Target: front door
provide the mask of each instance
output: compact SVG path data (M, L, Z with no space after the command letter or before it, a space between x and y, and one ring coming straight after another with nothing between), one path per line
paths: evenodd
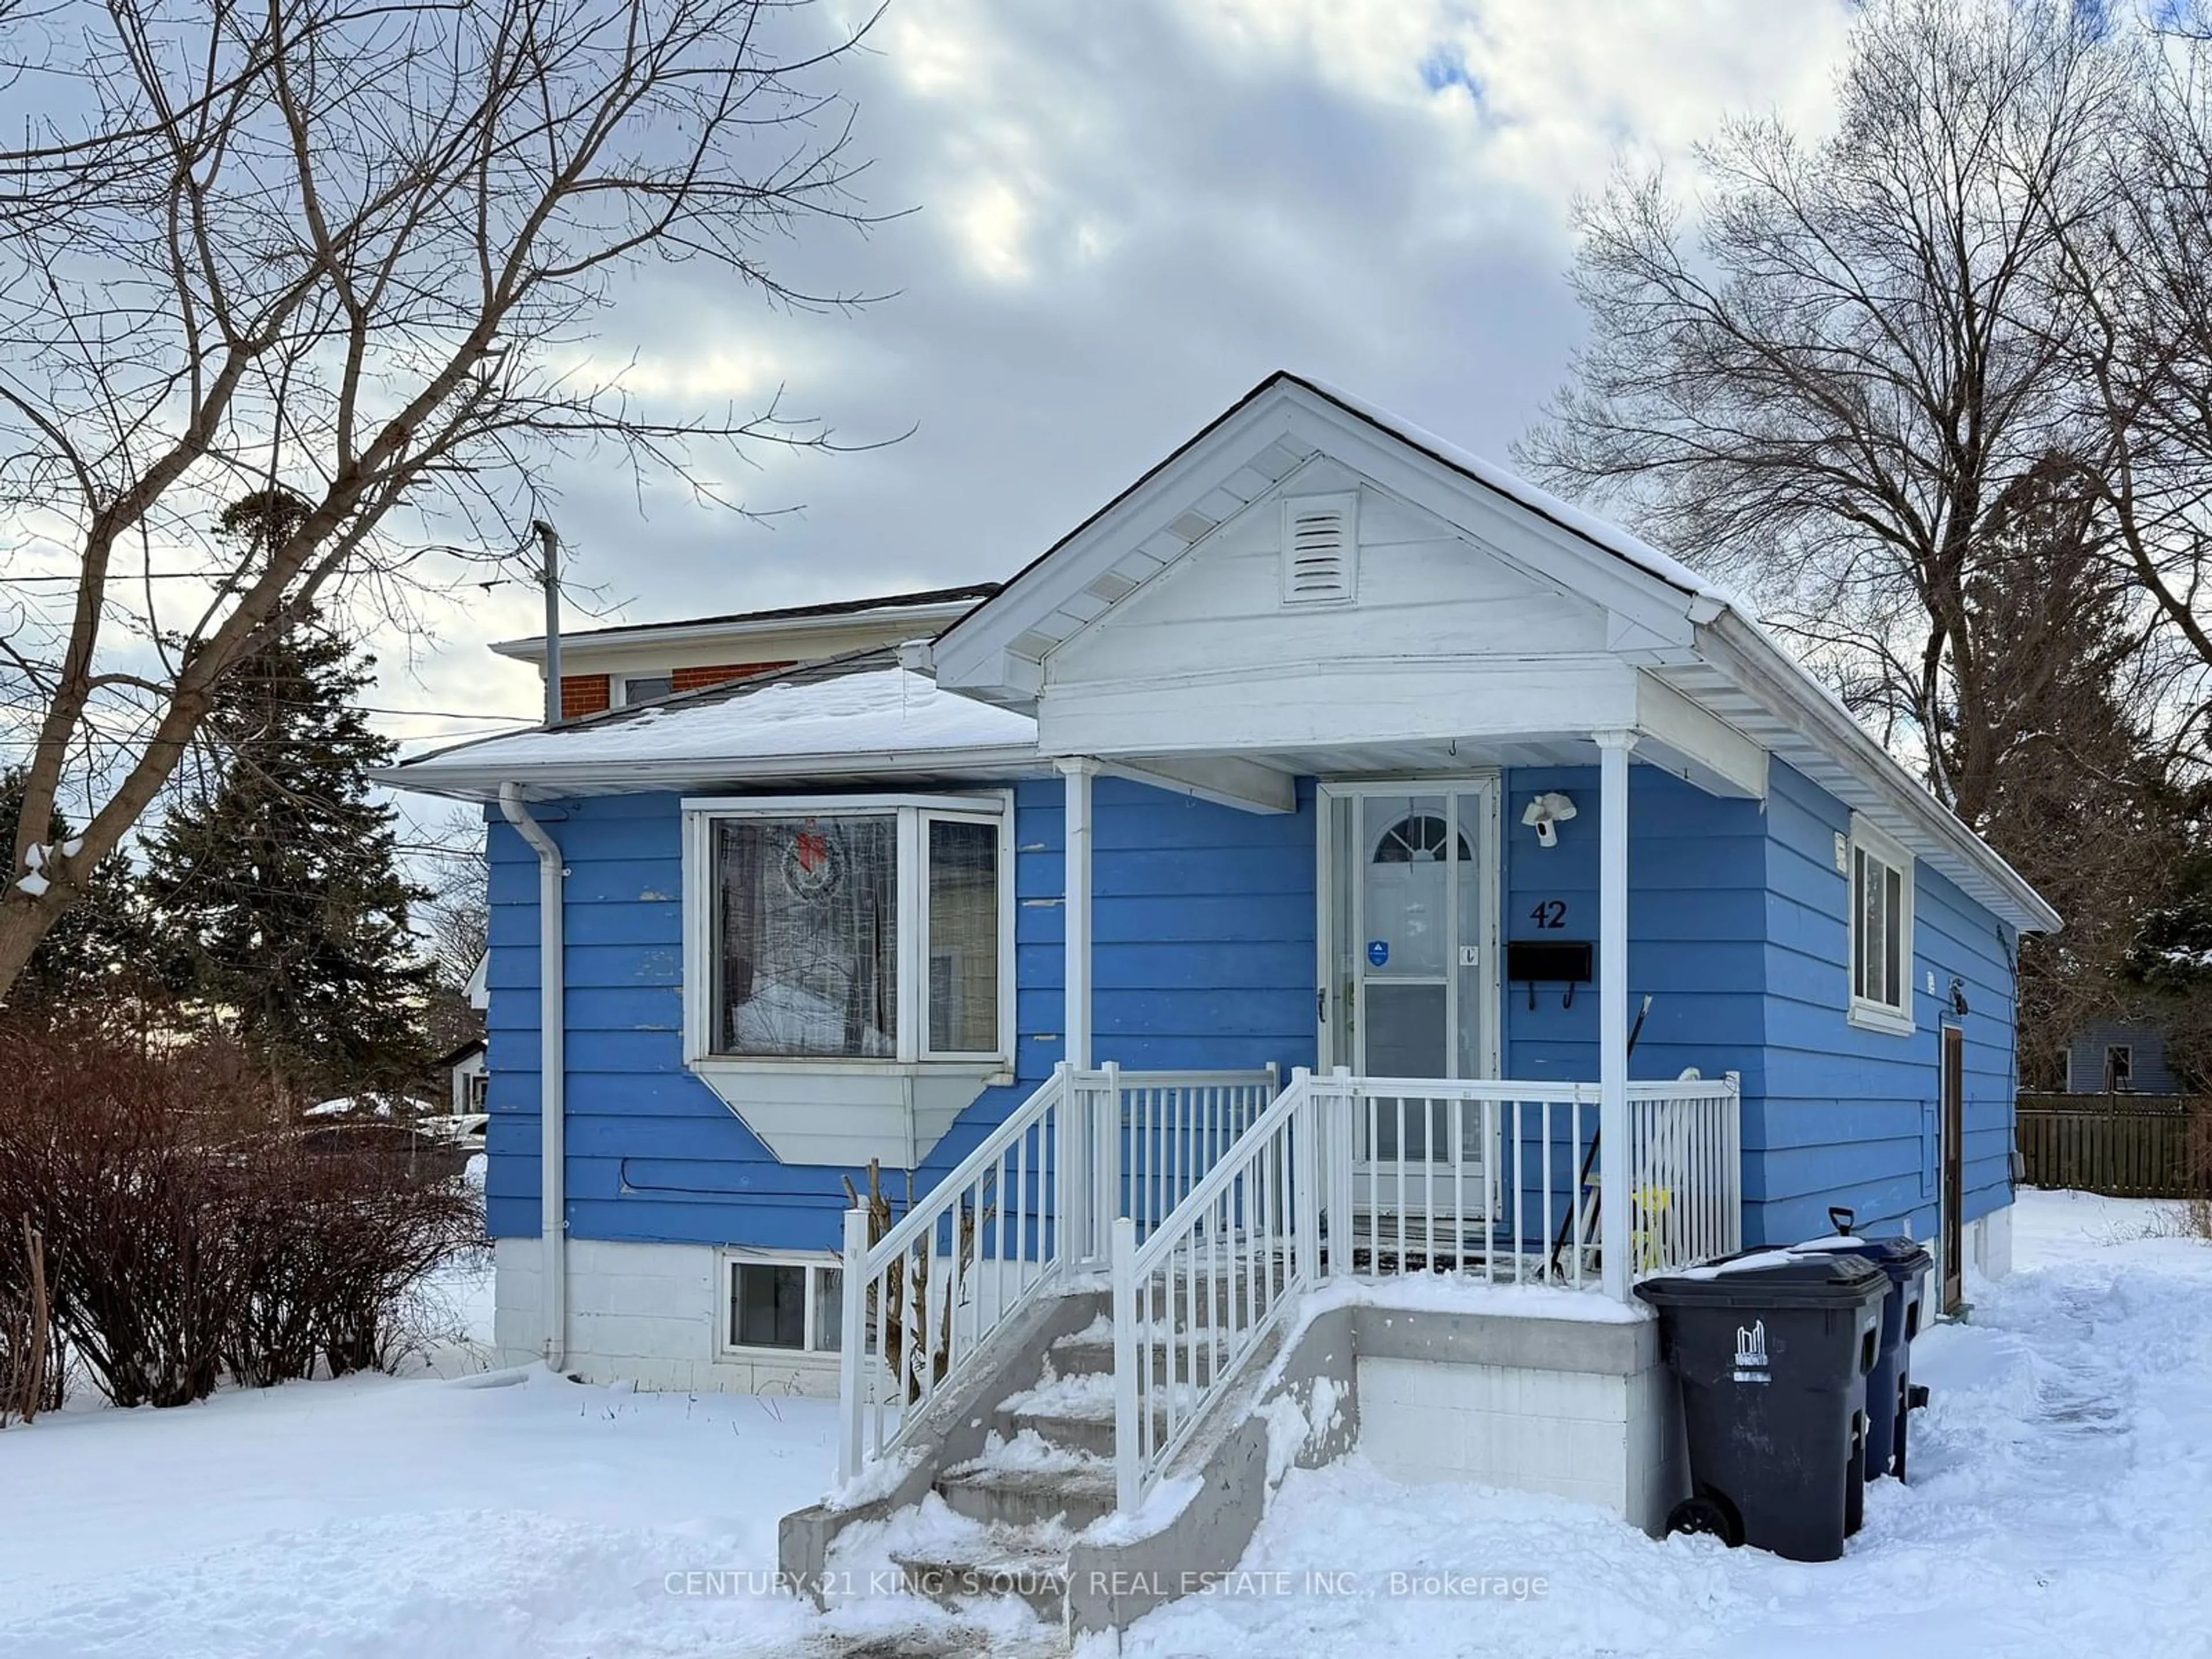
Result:
M1496 1075L1496 783L1479 780L1389 786L1330 786L1325 793L1328 830L1322 874L1326 888L1320 1050L1324 1066L1344 1065L1363 1076L1421 1079L1486 1078Z
M1963 1303L1963 1030L1956 1025L1945 1025L1941 1030L1940 1104L1942 1164L1940 1184L1940 1240L1942 1278L1942 1311L1956 1312Z

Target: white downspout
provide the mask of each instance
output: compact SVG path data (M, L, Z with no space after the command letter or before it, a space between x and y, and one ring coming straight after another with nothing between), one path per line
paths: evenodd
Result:
M498 798L502 814L537 853L539 868L538 909L540 927L541 1226L544 1363L557 1371L565 1363L567 1317L565 1189L564 900L565 868L560 848L526 807L517 782L501 783Z

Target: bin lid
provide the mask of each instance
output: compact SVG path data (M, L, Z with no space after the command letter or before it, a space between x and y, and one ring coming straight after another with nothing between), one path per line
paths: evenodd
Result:
M1827 1253L1853 1256L1874 1261L1884 1268L1893 1280L1902 1281L1930 1270L1934 1260L1928 1250L1912 1240L1900 1237L1870 1238L1852 1235L1828 1235L1790 1247L1796 1254Z
M1674 1274L1645 1280L1636 1287L1637 1296L1656 1306L1766 1307L1851 1307L1879 1300L1888 1293L1889 1275L1873 1261L1851 1254L1830 1251L1802 1252L1788 1248L1753 1248Z

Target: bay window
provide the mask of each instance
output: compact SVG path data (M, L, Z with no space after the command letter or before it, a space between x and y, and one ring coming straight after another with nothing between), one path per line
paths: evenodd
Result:
M1003 794L687 802L687 929L692 939L687 989L688 1048L694 1061L860 1063L1004 1060L1011 1049L1012 869L1009 806Z

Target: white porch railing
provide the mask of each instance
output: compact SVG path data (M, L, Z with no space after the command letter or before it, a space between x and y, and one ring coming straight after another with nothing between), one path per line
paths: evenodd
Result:
M1632 1282L1728 1255L1741 1248L1741 1153L1739 1079L1732 1073L1720 1079L1630 1084L1628 1092L1630 1143L1628 1187L1632 1207Z
M1115 1351L1118 1474L1124 1505L1139 1501L1301 1289L1321 1276L1449 1273L1580 1288L1599 1284L1599 1215L1610 1191L1626 1194L1630 1283L1740 1248L1741 1146L1736 1079L1629 1084L1625 1153L1601 1145L1596 1084L1374 1079L1300 1072L1279 1096L1270 1072L1142 1073L1061 1068L963 1163L871 1244L882 1222L857 1207L846 1215L842 1313L841 1480L898 1448L916 1411L964 1376L994 1333L1042 1290L1079 1271L1111 1267Z
M963 1377L987 1340L1064 1271L1106 1267L1114 1219L1140 1215L1145 1228L1177 1207L1277 1093L1276 1070L1124 1073L1114 1066L1081 1073L1064 1064L963 1162L888 1227L861 1206L845 1213L841 1323L841 1482L898 1447L917 1410Z
M1599 1089L1593 1084L1373 1079L1303 1073L1140 1246L1133 1221L1116 1223L1113 1265L1117 1502L1125 1511L1139 1504L1218 1395L1233 1382L1302 1290L1320 1276L1451 1273L1577 1287L1597 1284L1598 1218L1610 1175L1618 1175L1629 1206L1632 1282L1740 1248L1740 1147L1737 1079L1630 1084L1626 1157L1608 1158L1599 1139Z
M1106 1098L1120 1100L1116 1164L1123 1187L1120 1208L1109 1212L1109 1218L1127 1216L1133 1221L1141 1238L1181 1205L1232 1145L1255 1123L1279 1092L1279 1075L1272 1064L1263 1072L1124 1073L1110 1063L1095 1075Z
M1322 1103L1304 1071L1142 1243L1133 1218L1118 1218L1114 1227L1112 1310L1115 1349L1117 1506L1130 1512L1193 1431L1220 1387L1248 1360L1268 1330L1320 1272Z

